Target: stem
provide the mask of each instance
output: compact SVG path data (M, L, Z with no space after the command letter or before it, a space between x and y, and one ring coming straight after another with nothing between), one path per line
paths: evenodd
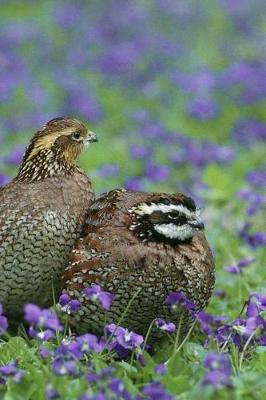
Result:
M233 334L233 330L232 330L229 335L228 337L222 346L220 350L220 352L222 352L226 349L225 348L227 345ZM238 318L240 318L244 310L247 305L247 301L244 302L246 303L244 303L240 312L237 317Z
M180 319L178 326L177 332L176 334L174 348L174 350L175 352L178 346L179 339L181 330L182 322L184 314L184 309L181 314Z
M184 345L187 341L194 328L197 321L197 319L195 319L192 324L186 335L181 343L175 350L171 357L165 362L165 365L169 364L169 363L180 350Z
M233 332L231 331L228 337L222 346L220 350L221 354L225 349L226 347L229 342L230 338L231 339Z
M118 327L121 323L124 317L128 311L133 302L139 294L140 293L142 289L140 287L133 296L129 302L127 306L119 319L116 327L114 331L111 335L107 341L107 345L109 344L114 336L115 333Z
M245 354L246 351L248 346L255 335L256 334L256 330L253 331L253 332L247 340L244 346L240 357L239 366L239 370L241 371L242 369L242 365Z
M150 334L152 329L155 322L155 318L150 324L147 332L145 338L143 346L144 351L146 346L148 339L148 338Z

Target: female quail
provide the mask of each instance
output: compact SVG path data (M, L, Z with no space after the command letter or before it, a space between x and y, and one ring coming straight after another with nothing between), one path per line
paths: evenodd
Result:
M173 314L164 302L169 292L182 291L201 309L207 305L213 289L215 277L213 257L203 232L203 224L193 200L181 193L172 194L135 192L119 189L103 195L91 204L88 213L81 237L77 242L70 257L72 262L64 272L64 292L81 301L81 309L77 314L73 314L71 322L78 332L90 331L101 334L105 323L112 321L117 322L135 294L139 292L121 323L126 328L145 335L153 318L163 318L178 322L181 316L177 312ZM103 289L116 294L115 298L110 309L106 315L99 305L88 300L83 290L93 283L101 285ZM187 320L187 326L189 314L183 320Z
M3 305L6 313L12 319L18 319L26 302L32 302L47 307L53 304L53 294L57 295L59 287L59 279L68 263L68 255L80 234L88 204L95 198L90 179L75 165L75 161L80 152L90 143L97 141L96 136L85 127L80 121L70 118L57 118L48 122L45 126L35 133L26 151L17 176L0 191L0 301Z

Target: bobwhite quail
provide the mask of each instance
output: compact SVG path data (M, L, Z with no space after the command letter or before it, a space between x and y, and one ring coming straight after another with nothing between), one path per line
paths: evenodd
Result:
M18 319L25 303L30 302L46 307L53 305L53 295L57 296L59 288L59 279L68 263L68 255L80 233L88 205L94 198L94 192L92 188L90 179L75 165L75 161L80 152L90 143L97 141L96 136L85 127L80 121L70 118L54 118L34 134L24 156L17 176L0 191L0 301L3 305L6 313L11 319Z
M79 333L89 331L101 334L105 323L112 321L117 323L133 296L139 292L121 323L126 328L145 335L153 318L164 318L178 323L180 316L179 312L172 313L164 301L170 292L181 291L201 309L207 305L213 289L215 278L213 257L203 232L204 227L195 204L193 200L181 193L172 194L135 192L122 189L118 189L103 195L91 204L88 213L81 237L76 243L71 255L71 262L65 271L63 280L64 284L63 292L81 301L81 309L71 317L70 322ZM99 284L104 290L117 294L108 313L102 310L101 306L87 299L83 289L90 287L92 283ZM189 322L189 313L181 320L186 321L182 326L186 328Z

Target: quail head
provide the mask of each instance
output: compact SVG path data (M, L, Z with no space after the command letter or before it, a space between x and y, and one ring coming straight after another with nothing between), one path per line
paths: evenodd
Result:
M70 257L71 261L64 274L64 292L81 302L81 309L71 317L71 324L79 332L90 331L101 335L105 322L118 322L131 300L130 306L123 317L122 326L141 334L145 335L154 318L163 318L179 323L181 309L173 313L165 303L167 295L171 292L181 291L201 309L207 305L211 295L215 279L213 257L203 232L204 226L193 200L181 193L172 194L135 192L119 189L103 195L91 204L88 213L81 237L76 243ZM103 289L116 295L110 309L107 313L96 303L89 300L83 290L93 284L100 285ZM181 329L187 329L191 317L187 312L182 318Z
M11 319L18 319L26 302L32 302L46 307L53 304L53 295L57 296L59 285L59 279L68 263L68 255L80 234L85 215L89 202L95 198L90 179L75 165L75 161L80 152L91 143L97 141L96 136L85 127L80 121L70 118L54 118L34 134L26 151L17 176L0 191L0 301L3 305L6 313Z

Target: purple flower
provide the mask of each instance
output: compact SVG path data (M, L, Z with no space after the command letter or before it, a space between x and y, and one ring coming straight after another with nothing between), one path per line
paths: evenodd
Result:
M266 139L266 123L262 121L254 119L246 119L238 121L234 129L233 134L234 139L238 142L243 144L249 147L252 146L256 145L256 143L265 141Z
M23 380L26 374L26 371L23 370L18 367L18 363L17 361L13 361L3 366L0 366L0 377L1 383L5 383L6 382L6 378L10 378L10 377L17 383L21 383Z
M24 308L25 316L24 314L24 319L28 322L33 325L37 325L39 322L40 316L41 318L42 310L37 305L31 304L27 304Z
M55 336L55 335L54 331L50 329L38 330L37 330L31 326L30 326L28 331L30 336L37 339L41 341L48 341L54 338Z
M238 192L238 197L249 202L249 206L247 210L247 215L252 216L256 214L257 212L261 210L266 203L266 197L259 193L252 190L242 190Z
M177 291L179 292L173 292L168 295L165 302L171 306L171 309L175 310L178 305L180 305L184 307L186 309L191 311L195 311L197 308L197 307L192 301L187 298L185 294L181 291Z
M153 382L148 384L143 388L142 392L145 396L145 398L152 400L174 400L176 397L173 396L168 393L167 392L163 385L159 382Z
M29 331L30 336L40 340L46 341L52 339L55 335L55 331L62 331L63 327L55 313L51 310L47 309L42 309L36 305L32 304L26 304L24 307L25 317L24 315L25 320L31 324Z
M42 358L46 359L50 357L52 355L52 351L47 348L48 347L40 346L39 350L39 354L40 354Z
M144 138L150 140L154 140L161 141L165 138L166 128L160 121L149 119L143 123L140 129L139 134Z
M249 233L250 227L251 229L251 224L249 223L245 223L242 227L239 232L239 235L242 239L246 241L249 246L254 249L264 246L266 243L266 232L262 232L262 231L254 233L253 234Z
M230 162L234 159L235 155L234 150L226 146L222 146L210 141L201 142L197 140L193 140L188 138L181 138L180 143L180 150L170 153L170 159L177 165L190 163L195 166L201 168L211 163L225 164Z
M225 298L226 294L224 290L222 289L216 289L213 294L217 297L221 298L221 299Z
M73 4L63 4L56 8L56 17L58 24L67 29L74 27L78 24L80 23L80 21L82 14L82 9L77 6Z
M110 324L106 326L106 330L109 336L110 336L111 333L116 339L118 344L120 344L123 348L127 349L132 350L137 347L141 347L140 346L144 341L143 337L142 336L131 331L131 332L124 328L113 323Z
M174 77L174 82L181 88L189 93L198 94L208 94L212 92L216 84L216 80L212 71L207 70L203 70L192 74L186 74L181 72L177 72Z
M145 159L149 158L152 154L152 149L153 148L138 144L133 144L130 148L130 154L133 159Z
M231 362L227 353L209 353L205 360L204 364L205 368L209 369L202 382L203 386L210 385L216 388L228 387L228 388L232 387L232 383L231 379L232 373L232 369Z
M105 52L100 61L102 70L108 74L119 75L130 72L134 68L139 56L139 50L135 44L131 42L124 41L112 46L108 52Z
M113 378L109 384L109 387L114 394L115 394L117 399L122 398L120 399L130 400L131 398L130 394L129 394L125 388L124 384L122 380L117 378Z
M260 312L266 310L266 295L255 293L253 294L252 294L249 300L249 304L256 304Z
M0 306L0 336L4 335L8 327L8 322L7 318L3 315L3 307L1 303Z
M226 318L225 316L214 316L209 314L204 311L201 311L197 313L197 320L199 321L202 331L210 337L211 336L215 336L216 331L217 329Z
M240 261L238 264L230 266L225 267L225 270L233 274L240 274L244 268L245 268L251 264L256 261L256 258L252 258L248 259L245 259Z
M82 88L76 88L69 91L68 102L68 107L71 113L75 112L88 120L93 122L97 122L101 120L103 116L102 108L99 102L96 97L92 97L88 95L88 91Z
M188 113L192 116L198 119L203 120L207 120L212 119L218 116L219 112L219 108L217 103L214 99L208 98L197 98L191 102L188 107Z
M136 350L140 351L140 346L143 344L144 340L142 336L126 329L113 323L105 326L105 329L107 337L107 342L109 349L115 351L121 359L126 358L130 352Z
M171 172L169 166L165 165L159 165L152 161L147 163L145 170L145 176L150 180L156 182L164 182L169 179Z
M225 325L218 328L215 334L217 341L222 345L226 342L232 342L241 349L249 338L251 345L255 343L263 345L266 345L266 321L260 313L266 310L266 295L258 294L254 293L256 294L251 295L248 302L247 301L246 317L242 319L238 318L230 323ZM252 340L250 340L250 336L252 336Z
M110 308L115 297L115 295L108 292L102 290L101 286L96 284L92 284L90 288L88 288L84 289L84 292L89 299L94 302L99 301L104 309L108 311Z
M202 385L205 386L210 385L216 388L221 388L226 387L230 388L233 386L231 378L225 372L218 369L211 371L207 372L203 380L202 381Z
M79 399L80 400L108 400L108 399L107 395L102 392L100 392L96 394L91 395L93 396L86 395L82 395Z
M5 162L10 165L14 165L16 166L20 164L22 160L25 150L25 148L23 147L18 147L14 149L13 149L8 156L5 157Z
M159 318L155 320L155 324L157 328L166 332L171 333L175 332L176 328L175 324L170 322L171 323L169 323L164 320Z
M167 368L166 364L162 363L160 364L155 368L157 369L155 369L158 374L163 376L164 375L167 373Z
M64 376L66 375L71 376L76 376L79 374L76 360L75 359L68 356L68 357L61 355L59 355L54 359L53 364L53 370L56 376Z
M80 310L81 306L81 303L77 300L71 300L71 298L66 294L62 294L59 299L59 305L61 306L61 310L69 314L72 312L74 313Z
M6 184L10 182L10 176L9 178L6 174L0 173L0 186L5 186Z
M266 169L262 169L264 170L260 170L250 171L247 175L247 181L253 185L264 188L266 187ZM266 200L264 196L261 195L260 197L261 203L263 199L263 204L265 204Z
M80 349L83 354L88 354L92 351L98 353L103 351L105 347L105 341L101 338L100 340L97 336L88 333L83 335L76 338L77 343L80 345Z
M134 176L127 178L127 179L124 185L126 189L138 191L139 190L143 190L144 187L143 182L141 177L135 176Z
M117 164L105 164L107 165L103 165L99 170L98 169L100 177L105 178L113 177L119 175L120 171L120 166Z
M57 390L54 389L52 385L48 384L50 385L47 385L46 390L46 395L48 400L51 400L56 399L60 397L60 395Z

